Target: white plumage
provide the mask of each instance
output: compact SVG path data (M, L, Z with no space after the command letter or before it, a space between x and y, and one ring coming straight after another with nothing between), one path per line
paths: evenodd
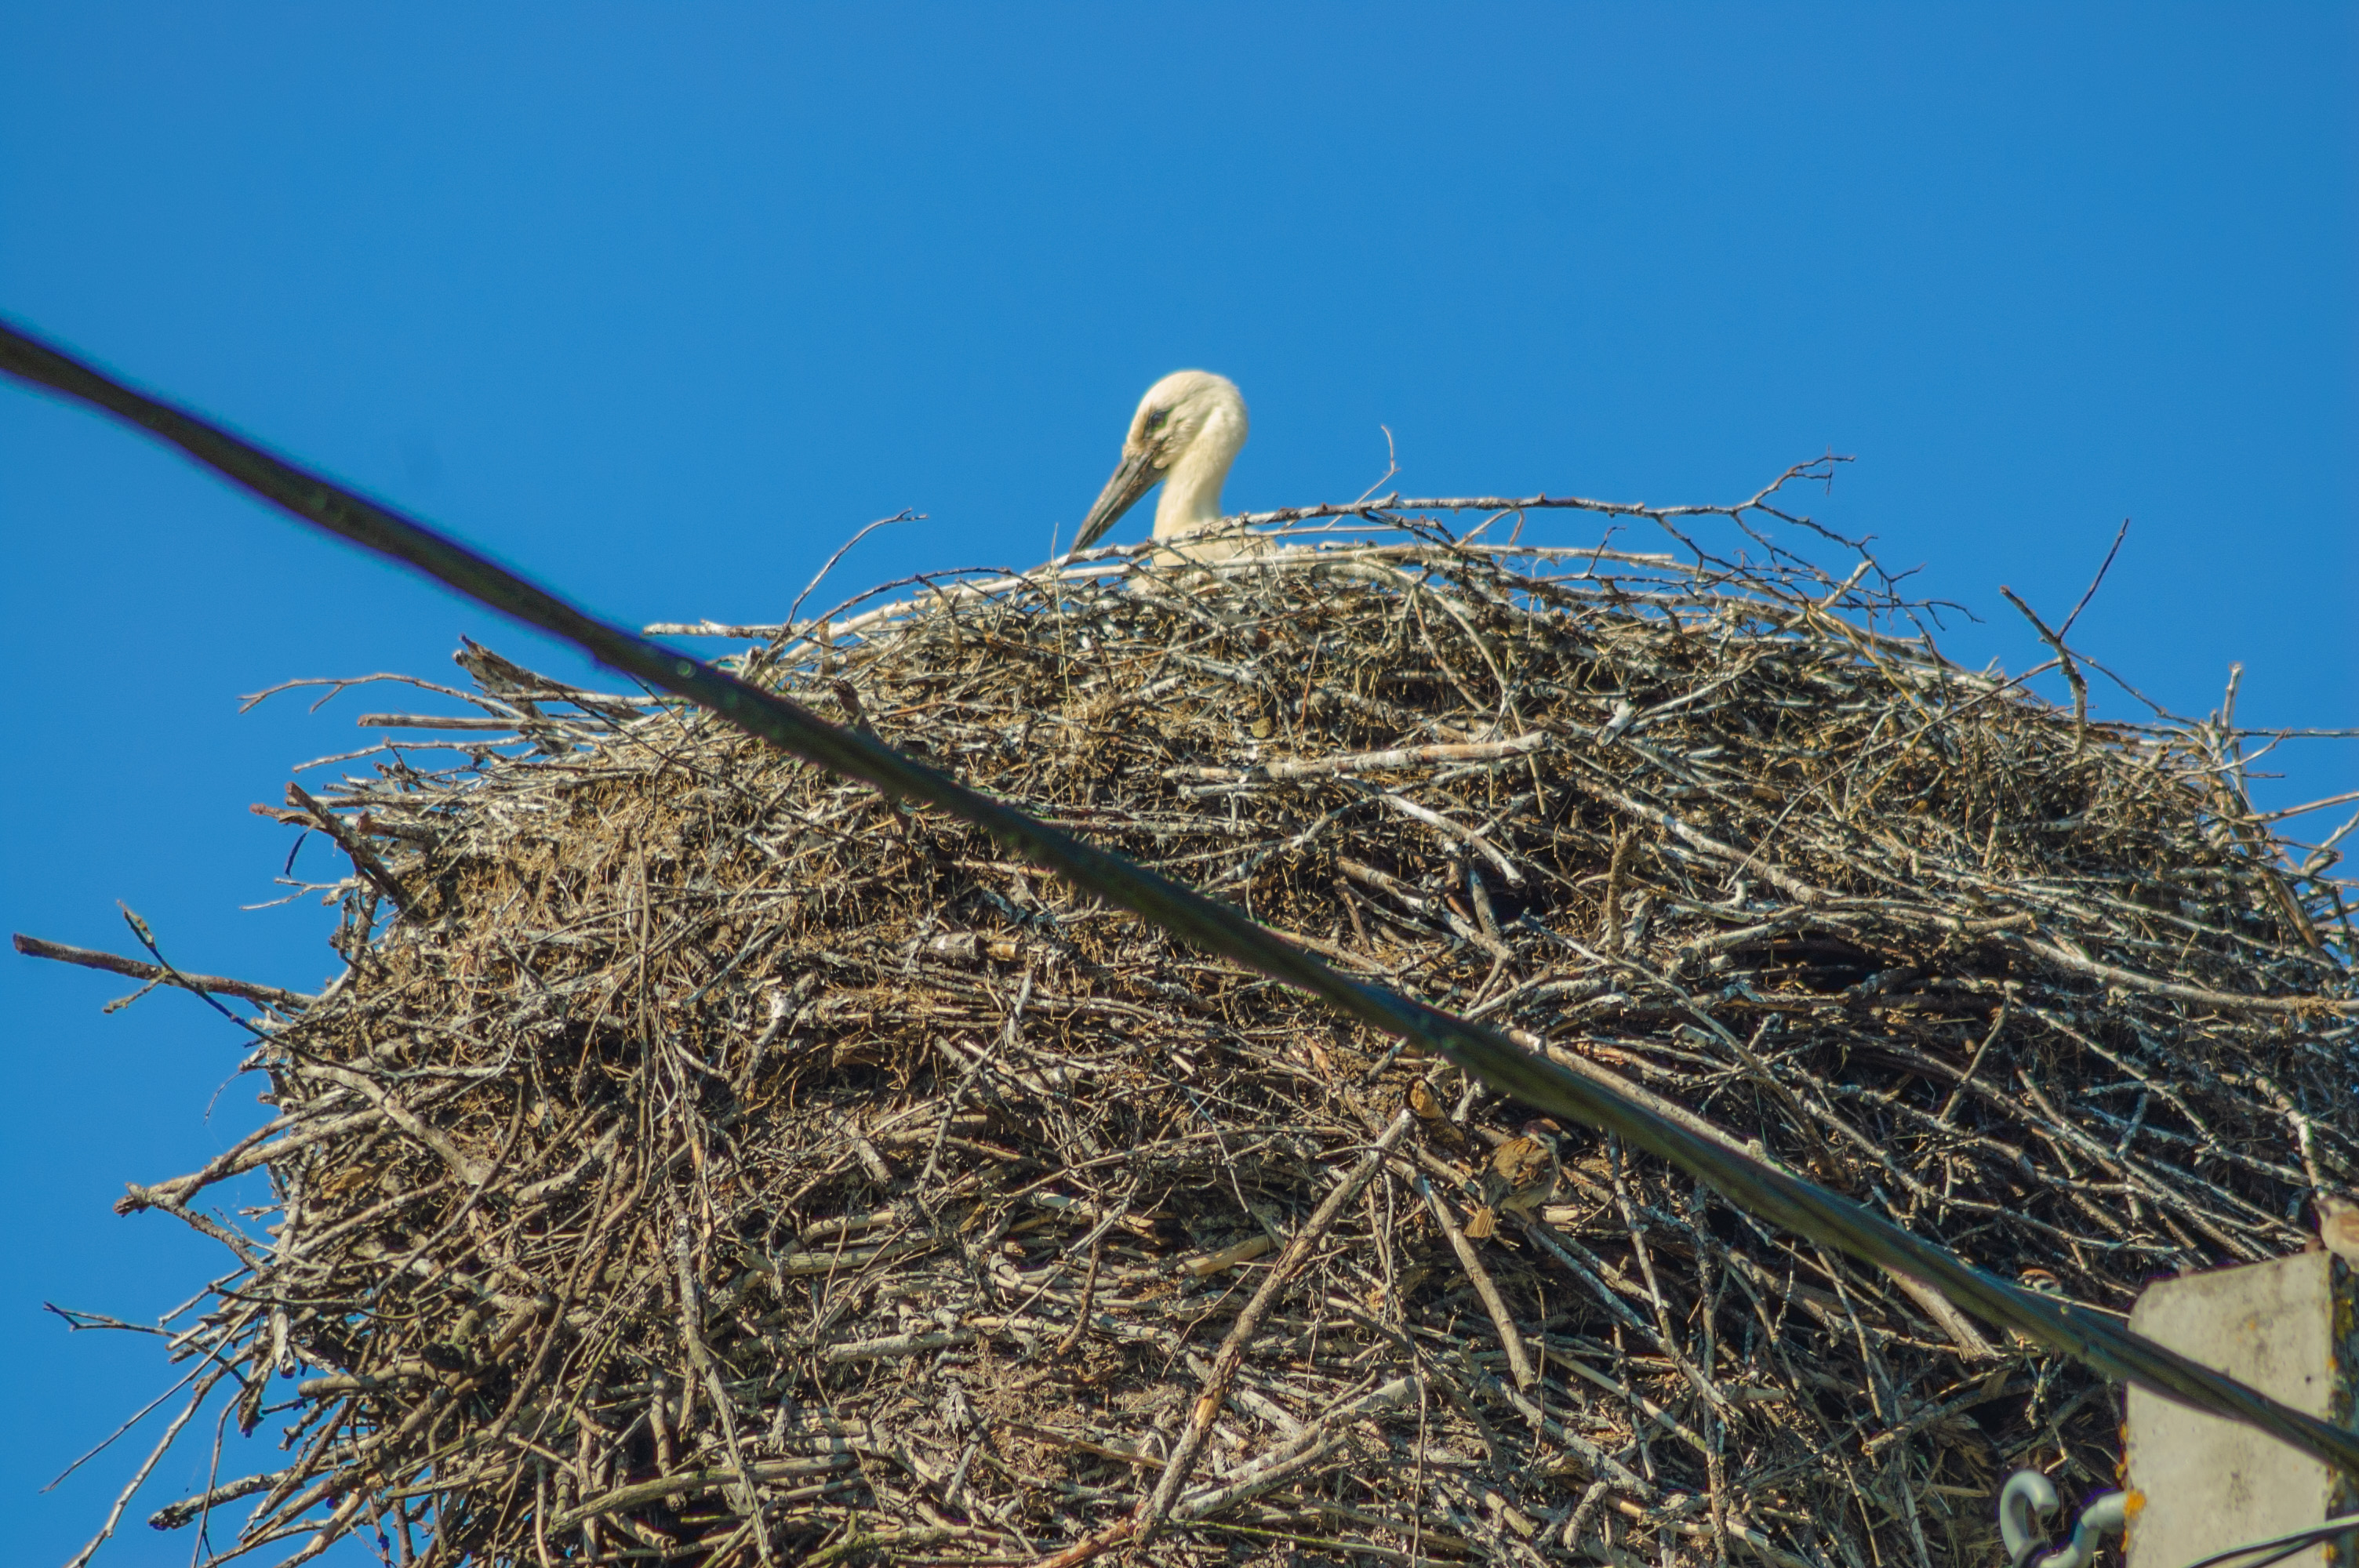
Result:
M1118 466L1082 524L1073 547L1078 550L1095 543L1151 486L1162 482L1153 529L1154 539L1168 546L1210 528L1221 522L1221 493L1229 470L1249 431L1247 410L1236 385L1223 376L1191 369L1165 376L1147 390L1133 416ZM1173 557L1203 560L1224 558L1245 546L1243 539L1224 537L1171 550Z

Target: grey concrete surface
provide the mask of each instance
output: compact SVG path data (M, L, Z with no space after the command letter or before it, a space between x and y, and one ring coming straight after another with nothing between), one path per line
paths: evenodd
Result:
M2126 1544L2128 1568L2184 1568L2215 1552L2359 1509L2359 1487L2319 1461L2239 1423L2199 1412L2135 1387L2127 1400L2126 1449L2132 1509ZM2156 1282L2142 1293L2130 1318L2130 1328L2310 1414L2349 1425L2359 1379L2359 1273L2332 1251L2319 1252ZM2313 1547L2283 1561L2287 1568L2359 1568L2353 1541Z

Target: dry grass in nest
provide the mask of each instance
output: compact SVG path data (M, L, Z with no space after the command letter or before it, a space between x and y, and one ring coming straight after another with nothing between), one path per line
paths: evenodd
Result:
M1477 1247L1462 1240L1466 1178L1519 1115L1443 1069L1045 880L966 827L799 765L692 710L568 689L470 645L481 729L463 767L423 772L406 743L285 816L347 845L343 976L318 999L277 998L255 1057L277 1119L204 1172L131 1195L216 1231L242 1254L182 1345L234 1369L252 1426L274 1369L301 1370L285 1468L211 1498L245 1519L221 1554L363 1531L414 1563L1017 1563L1066 1549L1136 1507L1273 1254L1355 1172L1307 1271L1251 1329L1212 1444L1146 1557L1157 1562L1761 1561L1838 1567L1980 1558L1997 1477L2038 1463L2072 1490L2112 1479L2118 1399L2073 1365L1977 1326L1930 1292L1764 1228L1725 1198L1576 1129L1557 1201ZM1341 964L1621 1079L2005 1275L2032 1269L2090 1307L2120 1314L2149 1277L2299 1249L2306 1201L2354 1169L2352 935L2338 882L2294 870L2245 797L2233 736L2214 725L2093 723L1940 657L1877 574L1463 544L1423 532L1178 572L1133 558L977 583L803 626L745 666L1020 806L1230 900ZM189 1206L210 1182L260 1165L284 1208L273 1241L240 1238Z

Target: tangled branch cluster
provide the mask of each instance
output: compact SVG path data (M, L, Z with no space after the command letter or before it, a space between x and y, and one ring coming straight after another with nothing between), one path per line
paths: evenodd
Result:
M130 1195L212 1232L239 1255L181 1343L237 1386L248 1427L295 1382L283 1468L164 1510L163 1526L235 1508L244 1520L212 1559L374 1534L399 1562L1001 1563L1082 1555L1155 1488L1216 1359L1236 1365L1202 1457L1166 1487L1155 1561L1758 1561L1826 1568L1984 1552L1995 1479L2026 1463L2082 1486L2111 1480L2115 1392L1898 1280L1756 1225L1740 1205L1575 1129L1555 1201L1480 1245L1462 1236L1469 1177L1521 1118L1455 1076L1045 881L968 829L786 761L701 714L565 687L472 646L466 763L429 772L408 742L283 816L342 845L345 973L321 997L259 996L273 1122L203 1171ZM1048 819L1226 898L1343 966L1469 1014L1851 1195L1984 1266L2118 1314L2152 1276L2298 1250L2309 1199L2359 1166L2353 929L2327 855L2295 865L2245 798L2234 736L2216 723L2096 724L1942 659L1869 561L1841 581L1803 565L1463 543L1422 528L1392 544L1298 529L1289 548L1196 570L1131 557L957 586L784 629L745 669ZM267 1240L233 1233L196 1206L207 1185L260 1167L283 1210ZM1260 1292L1289 1247L1300 1271Z

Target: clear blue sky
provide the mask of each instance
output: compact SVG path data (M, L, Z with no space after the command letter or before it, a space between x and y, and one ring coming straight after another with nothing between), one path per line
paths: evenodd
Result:
M1953 653L2022 667L2039 656L1997 585L2060 614L2130 515L2130 542L2075 638L2176 708L2206 711L2237 660L2253 723L2357 726L2359 13L2347 6L516 6L15 5L0 9L0 312L480 543L618 619L776 618L826 554L865 521L910 506L929 518L872 536L839 571L847 588L922 565L1036 562L1096 494L1136 395L1161 372L1201 364L1238 380L1255 419L1228 500L1250 508L1355 496L1382 470L1388 425L1411 492L1560 491L1666 503L1732 499L1826 449L1859 456L1816 508L1985 619L1953 622ZM265 910L288 838L244 808L280 795L288 764L353 746L354 702L236 715L234 697L288 676L404 670L445 676L460 633L560 670L580 666L478 610L356 558L95 416L0 386L1 927L122 949L117 898L148 917L178 963L310 989L332 966L317 907ZM127 1474L129 1450L46 1498L34 1489L165 1381L153 1342L62 1334L41 1301L144 1317L187 1294L219 1255L162 1218L111 1216L120 1185L189 1170L256 1121L236 1034L185 997L99 1016L123 985L0 952L10 1103L0 1113L16 1413L0 1426L0 1539L19 1562L61 1560ZM2359 786L2359 746L2285 751L2278 804ZM162 1468L134 1518L201 1481L211 1429ZM184 1563L189 1542L129 1523L113 1562ZM1586 522L1543 518L1527 537L1586 539Z

